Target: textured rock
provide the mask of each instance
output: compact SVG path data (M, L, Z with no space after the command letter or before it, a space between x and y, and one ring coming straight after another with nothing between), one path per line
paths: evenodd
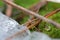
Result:
M4 39L14 34L15 33L23 30L27 28L26 27L22 25L20 25L14 20L4 15L0 12L0 40L6 40ZM23 38L23 40L27 38L26 37L30 34L30 31L29 30L25 30L27 31L21 34L22 36L19 38L18 36L18 40L22 40ZM26 36L23 36L24 35Z
M14 34L15 33L23 30L26 29L26 26L20 25L14 20L4 15L0 12L0 40L4 40L8 37ZM15 37L11 39L13 40L52 40L48 35L45 34L40 32L31 32L28 30L27 30L21 34L20 34ZM57 40L58 39L53 39L53 40ZM60 40L59 38L58 40Z

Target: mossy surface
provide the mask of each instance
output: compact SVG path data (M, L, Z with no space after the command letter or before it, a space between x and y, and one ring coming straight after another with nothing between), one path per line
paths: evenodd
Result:
M47 34L51 37L56 38L60 38L60 29L58 29L53 25L49 23L47 23L43 21L38 25L38 28L41 30L43 30L41 31ZM60 4L58 3L49 2L47 5L42 8L41 9L39 13L39 14L43 16L50 12L59 8L60 8ZM14 2L17 4L26 8L28 8L33 4L37 3L39 0L15 0ZM60 12L57 12L59 13L52 15L54 16L49 17L49 19L51 19L59 23L60 23ZM22 21L19 22L24 23L30 18L28 16L25 16L23 20L22 18ZM4 5L2 4L4 3L0 2L0 6ZM16 16L12 17L15 18L15 17ZM35 30L34 28L33 30ZM18 16L18 15L17 14L17 16ZM45 27L45 25L46 25L46 26Z
M0 7L2 7L4 3L3 4L2 0L0 0Z

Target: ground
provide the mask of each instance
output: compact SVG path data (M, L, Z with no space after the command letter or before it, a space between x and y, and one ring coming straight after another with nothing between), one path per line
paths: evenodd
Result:
M43 30L41 31L47 34L51 37L56 38L60 38L60 29L54 28L56 27L51 24L47 23L44 22L44 21L40 23L38 27L41 29L39 30ZM47 5L42 8L41 9L39 13L39 14L44 16L46 14L50 12L59 8L60 8L60 4L51 2L50 1ZM30 1L26 0L15 0L14 2L17 4L22 6L28 9L31 5L36 3L40 0L28 0ZM60 13L59 15L60 12L58 12L58 13L48 18L51 19L59 23L60 23ZM28 18L29 17L25 17L21 22L22 23L26 22ZM4 6L3 5L3 2L0 1L0 7ZM47 28L44 28L44 24L47 25ZM13 19L15 17L14 15ZM49 28L49 30L46 29ZM32 29L33 31L35 30L33 29Z

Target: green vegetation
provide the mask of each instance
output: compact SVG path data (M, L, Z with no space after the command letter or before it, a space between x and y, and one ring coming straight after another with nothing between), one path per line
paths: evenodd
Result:
M4 6L3 5L3 2L0 0L0 7Z
M24 6L22 7L28 8L33 4L37 3L39 0L15 0L14 2L19 5Z
M51 24L47 23L43 21L39 24L38 28L43 32L47 34L51 37L56 38L60 38L60 29L54 28L56 27ZM41 9L39 13L39 14L44 16L46 14L50 12L59 8L60 8L60 4L56 3L49 2L47 5L42 8ZM15 0L14 2L19 5L24 6L22 7L28 8L33 4L37 3L39 0ZM59 15L60 12L57 12L59 13L52 15L54 16L49 17L49 19L51 19L59 23L60 23L60 13ZM21 22L21 23L25 23L28 19L29 17L26 16ZM1 1L0 4L1 7L3 5ZM46 24L46 29L45 27ZM14 15L14 17L15 17L15 16ZM34 29L33 28L33 30L34 30Z

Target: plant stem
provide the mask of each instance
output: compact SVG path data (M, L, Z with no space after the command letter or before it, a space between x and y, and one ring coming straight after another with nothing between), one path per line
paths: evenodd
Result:
M30 6L32 7L28 9L34 12L38 13L40 8L47 4L47 1L43 0L42 0L36 4L32 6ZM29 21L33 20L34 18L35 20L35 16L30 15L30 20L29 20L25 23L27 27L30 23Z
M12 11L12 6L7 4L6 15L9 17L11 17ZM12 2L14 0L7 0Z
M7 0L3 0L4 2L20 10L26 12L26 14L32 15L38 18L44 20L42 21L48 22L54 25L58 28L60 28L60 24L51 20L44 17L40 15L38 15L38 14L27 9L15 4L16 3L11 2Z
M60 11L60 7L59 9L57 9L45 15L44 17L48 18L49 17L55 14ZM28 26L30 27L39 25L39 23L43 22L41 21L43 20L39 19L33 24Z

